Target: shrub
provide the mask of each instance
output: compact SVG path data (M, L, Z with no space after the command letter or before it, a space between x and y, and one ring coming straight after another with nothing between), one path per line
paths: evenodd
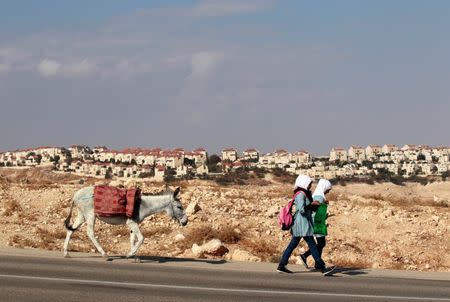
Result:
M260 257L264 261L269 261L273 262L278 259L280 254L280 249L279 251L280 246L273 240L269 240L261 238L244 238L239 244L246 250L247 250L254 255Z
M9 216L13 215L16 212L21 212L22 210L19 204L16 200L12 198L8 198L4 203L3 209L4 207L3 215L8 217Z

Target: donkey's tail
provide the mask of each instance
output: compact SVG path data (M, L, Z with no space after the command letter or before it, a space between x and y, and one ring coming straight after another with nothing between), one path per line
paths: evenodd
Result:
M68 217L66 218L64 222L65 228L69 231L75 231L79 228L73 228L71 222L72 212L74 204L74 200L72 198L72 201Z

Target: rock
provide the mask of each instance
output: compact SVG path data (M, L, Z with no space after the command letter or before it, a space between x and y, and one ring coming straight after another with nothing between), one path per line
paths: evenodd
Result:
M394 211L393 213L392 209L387 209L381 213L380 216L382 218L387 218L393 216L394 216Z
M279 212L279 207L277 206L273 206L269 208L266 213L266 216L270 218L276 217Z
M213 239L203 245L202 247L205 253L212 255L220 256L223 255L228 252L228 250L222 243L219 239Z
M185 236L182 234L181 233L177 234L174 238L175 242L179 242L185 239Z
M201 208L198 203L199 202L195 201L189 204L186 209L186 214L189 215L195 214L197 212L201 210Z
M231 260L239 261L254 262L261 262L261 260L259 257L255 256L249 252L245 251L246 250L235 249L232 254L231 256Z
M192 249L191 248L193 254L197 257L201 257L205 255L219 256L223 256L225 254L229 251L222 243L219 239L213 239L200 246L196 244L193 244Z

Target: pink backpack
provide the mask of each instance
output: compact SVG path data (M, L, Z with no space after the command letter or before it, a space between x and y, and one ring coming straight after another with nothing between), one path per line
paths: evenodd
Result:
M278 223L280 226L282 230L288 230L292 227L293 221L292 209L296 196L300 193L304 193L301 191L297 191L294 195L291 201L289 201L287 205L281 208L280 212L278 216Z

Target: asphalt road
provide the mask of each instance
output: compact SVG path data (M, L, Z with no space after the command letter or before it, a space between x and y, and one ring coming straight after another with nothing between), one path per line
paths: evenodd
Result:
M109 261L86 254L77 254L74 258L64 259L59 253L29 250L0 249L0 301L94 301L98 302L129 301L290 301L298 300L307 301L450 301L450 273L431 274L387 271L341 270L332 277L324 277L318 273L305 271L299 266L293 265L289 266L297 273L290 275L283 275L276 273L274 264L264 263L253 264L233 262L151 257L143 257L140 263L130 259L115 259Z

